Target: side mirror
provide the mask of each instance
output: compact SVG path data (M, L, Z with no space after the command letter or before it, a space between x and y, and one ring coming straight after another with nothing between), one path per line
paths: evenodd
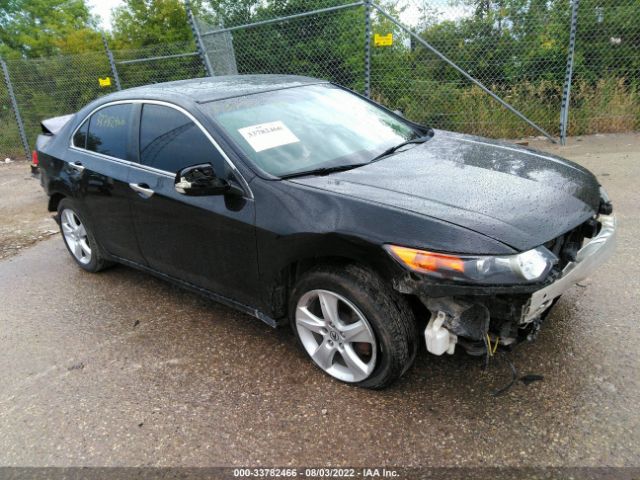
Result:
M399 116L403 118L404 118L404 115L402 110L398 109L397 109L392 112Z
M190 196L199 196L222 195L231 194L240 196L244 193L241 188L219 177L217 177L211 164L201 164L183 168L177 173L175 181L175 187L176 191L182 194Z

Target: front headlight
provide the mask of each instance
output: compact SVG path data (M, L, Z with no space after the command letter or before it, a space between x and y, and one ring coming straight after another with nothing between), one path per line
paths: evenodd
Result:
M559 259L551 252L543 246L519 254L504 256L474 256L445 254L420 250L393 245L383 246L391 256L411 270L437 278L470 283L495 284L532 283L543 280Z

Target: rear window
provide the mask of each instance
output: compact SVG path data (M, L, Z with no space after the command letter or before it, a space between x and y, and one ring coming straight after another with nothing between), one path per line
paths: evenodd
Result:
M120 159L127 159L128 143L133 108L132 104L119 104L106 107L98 111L91 116L88 123L88 131L86 134L86 140L85 149ZM81 147L83 140L82 135L77 135L83 130L84 124L74 137L74 145Z

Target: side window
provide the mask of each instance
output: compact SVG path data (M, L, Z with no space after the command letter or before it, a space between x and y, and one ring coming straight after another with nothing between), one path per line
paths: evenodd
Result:
M73 138L73 146L85 149L86 147L86 142L89 123L89 120L85 120L81 127L77 130Z
M92 151L121 159L127 159L127 148L132 112L132 104L119 104L106 107L98 111L92 115L89 122L88 131L86 142L86 149Z
M145 165L169 172L174 173L185 167L205 163L211 163L217 176L226 178L230 172L228 166L218 151L197 125L182 113L170 107L152 104L144 104L142 111L140 130L140 162Z

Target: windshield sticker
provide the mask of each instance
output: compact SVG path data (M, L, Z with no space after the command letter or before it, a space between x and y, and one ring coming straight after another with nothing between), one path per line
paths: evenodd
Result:
M269 149L293 143L296 143L300 141L286 125L281 121L272 122L260 124L238 129L238 131L256 152L260 152Z

